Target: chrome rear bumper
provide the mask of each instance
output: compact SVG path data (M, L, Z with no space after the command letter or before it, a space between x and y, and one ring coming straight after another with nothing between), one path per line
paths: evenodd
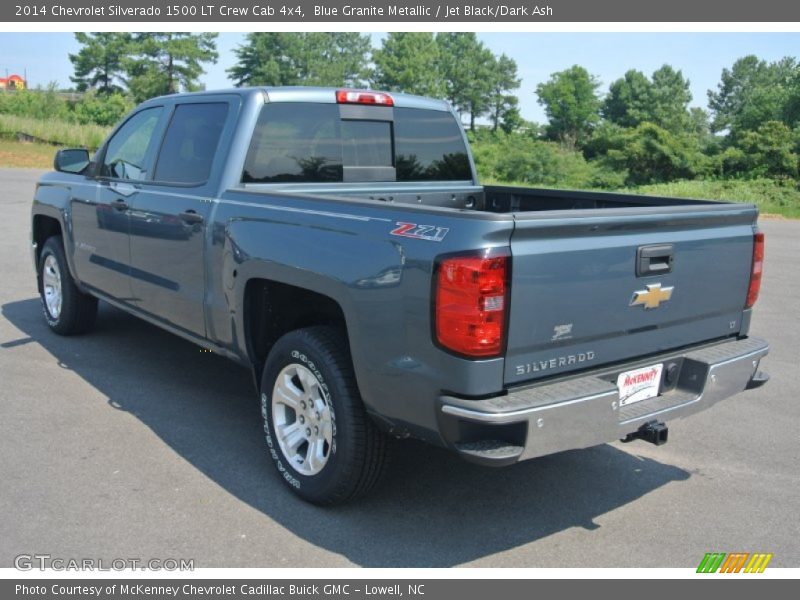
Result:
M708 408L719 401L749 388L757 387L766 381L766 376L758 371L759 362L769 351L768 343L755 337L725 342L682 353L668 354L579 377L512 391L508 395L482 400L471 400L447 396L440 397L440 432L448 444L467 458L481 463L502 465L566 450L588 447L624 438L649 421L681 418ZM678 369L674 382L660 395L651 399L620 407L616 376L620 373L639 366L656 363L676 364Z

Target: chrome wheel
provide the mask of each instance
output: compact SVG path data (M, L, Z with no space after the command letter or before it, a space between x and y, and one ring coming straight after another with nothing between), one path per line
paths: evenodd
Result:
M333 433L332 417L326 394L316 376L304 365L293 363L282 369L277 378L273 389L271 402L272 418L278 445L283 455L299 473L308 476L316 475L324 468L331 454Z
M50 315L54 319L58 320L62 306L62 292L61 275L57 260L53 254L49 254L46 258L43 267L42 284L45 304Z

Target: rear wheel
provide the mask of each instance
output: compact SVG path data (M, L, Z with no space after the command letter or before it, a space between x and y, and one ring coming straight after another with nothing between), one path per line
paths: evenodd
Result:
M277 342L269 353L263 372L260 397L265 436L270 455L282 478L292 491L307 501L327 505L349 501L365 494L375 486L384 470L387 454L387 439L367 415L356 385L350 356L343 335L330 327L312 327L288 333Z
M79 290L68 269L61 236L54 236L47 239L43 247L39 261L38 281L43 313L51 330L60 335L69 335L85 333L93 327L97 311L97 299Z

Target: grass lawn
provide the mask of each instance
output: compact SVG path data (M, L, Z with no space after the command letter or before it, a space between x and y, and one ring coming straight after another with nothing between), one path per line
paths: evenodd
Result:
M53 165L53 161L57 147L49 144L45 144L30 142L21 142L16 140L4 139L0 138L0 167L52 169Z
M761 215L777 215L790 218L800 218L800 184L792 181L778 181L770 179L750 180L702 181L685 181L643 186L630 190L620 190L625 192L630 191L643 194L744 202L756 204L759 208Z
M93 125L84 125L56 119L38 119L5 114L0 114L0 134L5 138L15 139L18 133L23 133L33 137L36 141L55 143L70 147L86 147L90 149L98 148L110 130L110 128Z

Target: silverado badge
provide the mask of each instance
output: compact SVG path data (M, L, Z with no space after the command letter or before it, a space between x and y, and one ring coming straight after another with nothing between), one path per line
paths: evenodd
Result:
M659 307L660 303L670 300L674 286L662 288L660 283L650 285L646 285L646 290L635 291L630 302L630 306L637 306L642 305L646 309L653 309Z

